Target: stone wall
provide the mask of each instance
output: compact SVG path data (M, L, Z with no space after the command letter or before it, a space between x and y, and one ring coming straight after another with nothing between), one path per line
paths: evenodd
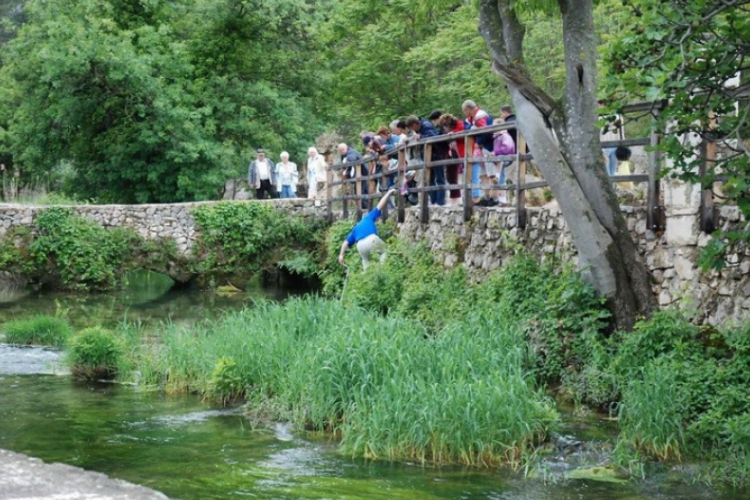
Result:
M654 278L654 292L662 306L677 304L691 312L698 321L718 325L733 321L742 321L750 317L750 253L744 245L733 249L728 256L728 266L721 272L702 273L696 268L701 248L708 244L710 237L699 230L695 191L671 190L664 195L675 205L666 210L666 231L656 234L646 229L646 209L639 207L623 207L628 224ZM419 224L417 208L407 209L405 222L400 225L399 237L412 241L427 239L432 249L446 266L454 266L464 262L472 276L478 279L501 266L503 261L515 251L522 249L543 256L557 255L575 262L576 252L559 208L529 208L526 229L516 229L516 214L512 208L478 208L470 222L464 224L461 207L432 207L430 224ZM191 210L205 202L167 205L87 205L70 207L77 213L94 220L105 227L130 227L146 238L173 238L183 255L188 255L198 235ZM34 216L46 207L0 205L0 236L14 226L33 226ZM325 217L325 204L306 199L266 201L281 210L313 219ZM724 207L718 217L718 228L742 228L744 224L737 207Z
M667 211L666 230L659 234L647 230L645 207L623 207L628 226L653 276L653 290L661 306L676 305L685 309L699 322L721 326L750 319L750 253L745 245L732 249L727 258L728 266L721 272L702 273L696 266L701 249L707 245L711 237L701 232L698 226L698 214L683 207ZM417 209L408 210L405 222L401 225L399 236L410 241L428 240L433 253L448 267L464 262L472 276L479 279L501 266L503 261L516 251L527 251L543 256L558 256L565 260L576 261L576 251L559 208L530 208L527 214L527 227L521 231L516 226L516 211L510 208L477 209L474 218L468 223L463 222L461 208L457 208L431 209L431 222L425 225L420 224ZM719 214L719 227L726 229L739 228L744 225L737 207L724 207Z
M127 205L78 205L69 207L77 214L91 219L105 227L125 227L133 229L144 238L157 239L174 239L180 254L189 255L197 236L192 210L199 206L217 202L196 202L194 203ZM0 236L5 235L10 228L16 226L33 226L36 214L49 207L41 206L0 205ZM270 200L262 203L272 203L280 210L304 217L316 218L325 216L325 204L301 198L293 200Z

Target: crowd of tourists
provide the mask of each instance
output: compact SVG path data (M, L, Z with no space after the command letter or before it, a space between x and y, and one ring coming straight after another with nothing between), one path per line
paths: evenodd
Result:
M346 143L339 144L337 150L341 163L349 163L371 158L373 162L364 162L359 166L362 177L384 172L384 183L379 184L384 191L396 186L398 175L398 161L395 149L400 146L412 144L418 139L459 132L491 125L496 122L491 115L471 100L466 100L461 107L463 119L436 109L425 118L414 115L394 120L388 125L380 126L376 132L362 132L360 136L363 152ZM266 156L263 149L258 149L256 159L251 162L248 172L248 184L255 190L257 199L296 197L300 170L285 151L280 154L280 161L276 164ZM448 190L434 190L429 192L430 202L435 205L460 204L461 195L458 187L465 151L465 139L434 143L432 150L432 161L456 159L456 164L430 167L429 172L429 186L454 186ZM512 129L495 134L478 135L473 144L472 157L479 159L494 156L515 154L516 130ZM498 165L486 160L473 164L471 183L491 186L505 185L506 171L513 161L505 161ZM326 179L326 161L314 146L308 149L307 174L308 198L318 198ZM476 205L483 206L494 206L506 201L505 195L494 189L476 190L471 191ZM405 184L396 188L412 204L416 203L416 195L409 193L408 188L417 186L416 173L407 169ZM421 148L407 148L406 164L423 161ZM510 106L500 108L499 119L505 122L513 122L516 118ZM357 175L353 166L343 171L343 179L352 179ZM369 182L362 181L361 186L363 195L369 194Z
M399 163L396 150L399 146L413 144L419 139L452 134L485 127L499 123L515 123L517 118L510 105L502 106L496 118L471 100L465 100L461 107L462 118L436 109L426 117L412 115L381 126L374 132L360 132L362 153L349 144L342 143L337 146L338 160L342 163L353 163L363 160L358 167L350 166L341 172L344 179L356 178L355 168L359 168L361 177L383 173L382 181L374 184L384 192L394 187L411 204L417 204L417 195L408 189L418 186L416 171L408 170L410 164L421 163L423 151L421 147L406 148L406 170L404 183L397 187ZM484 188L471 190L474 205L489 207L507 203L506 191L500 188L506 185L513 160L509 159L499 162L488 161L490 157L515 155L518 138L517 129L513 127L499 132L474 135L470 157L479 161L472 163L470 184ZM282 152L276 164L266 156L263 149L257 149L257 158L250 163L248 174L248 185L255 190L257 199L296 197L300 174L297 164L290 161L288 152ZM429 167L427 185L446 188L429 190L430 205L456 205L461 203L461 192L458 187L463 168L467 141L462 139L432 143L431 161L456 159L455 163ZM314 147L309 147L306 174L308 198L318 198L325 188L327 163L325 157ZM621 147L603 149L610 176L632 173L629 148ZM604 141L623 140L622 118L616 116L601 129L600 139ZM368 196L371 186L370 181L361 180L361 193Z
M407 147L422 139L487 127L496 123L495 119L472 100L465 100L461 107L462 118L436 109L425 118L414 115L392 121L388 126L382 125L374 132L363 132L359 134L364 153L343 142L337 146L338 159L342 164L355 163L342 170L343 179L357 178L357 167L361 176L382 175L376 186L385 193L375 208L358 222L342 244L338 260L343 266L346 251L355 245L360 254L364 267L368 266L371 256L378 255L383 258L384 244L378 235L375 223L387 205L392 204L391 196L396 193L403 195L408 203L416 204L417 196L409 190L417 186L416 170L409 170L410 165L423 163L423 147ZM428 170L428 184L437 188L429 191L430 203L434 205L460 204L461 193L458 187L463 168L467 144L471 145L472 166L470 184L484 188L471 190L474 204L488 207L507 203L505 189L499 189L507 183L507 170L514 162L509 156L515 155L518 141L517 129L512 127L495 133L475 134L473 142L460 138L432 143L431 162L455 159L452 163L431 166ZM258 200L268 197L295 198L300 175L297 165L289 160L289 153L281 152L278 164L266 157L264 149L258 149L256 159L251 162L248 172L248 184L255 189ZM325 187L327 162L314 146L308 149L307 172L308 198L316 198ZM602 150L609 175L628 174L632 172L629 148L619 146ZM622 119L618 116L608 118L600 133L601 142L624 140ZM398 185L399 162L397 149L405 144L406 171L403 185ZM517 119L511 107L506 105L500 108L497 122L514 123ZM369 195L370 181L361 180L361 194ZM507 157L496 164L496 157Z

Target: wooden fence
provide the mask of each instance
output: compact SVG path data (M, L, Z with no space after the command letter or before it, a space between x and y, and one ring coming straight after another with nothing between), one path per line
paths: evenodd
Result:
M387 151L390 156L397 155L398 161L396 188L401 192L407 171L415 173L419 186L407 189L407 194L416 193L418 197L419 218L422 223L428 223L430 215L429 193L438 190L460 189L462 193L463 218L468 222L473 215L474 207L471 193L474 189L501 191L514 195L513 205L517 213L517 226L523 229L526 225L526 191L549 186L546 181L525 182L529 161L533 160L533 154L522 154L526 149L525 142L519 131L515 155L476 158L471 155L477 135L515 129L515 123L506 123L418 140ZM376 168L378 157L369 156L357 161L333 165L327 170L327 207L329 220L333 220L334 204L341 204L342 216L347 219L350 214L350 201L357 218L361 218L363 211L373 206L384 192L385 178L391 174L384 167L378 172ZM665 222L664 208L661 201L661 155L657 150L660 138L654 126L647 136L614 141L601 142L601 148L611 148L619 146L647 146L648 173L610 176L611 182L633 182L646 183L647 227L653 230L663 229ZM499 163L512 160L517 165L515 179L503 186L471 183L472 171L478 164L488 162ZM458 184L430 185L429 169L459 164L463 171ZM465 140L465 158L433 160L432 152L435 144ZM705 231L713 231L716 214L714 206L712 189L705 188L701 197L701 228ZM664 102L631 104L621 110L622 115L633 114L657 118ZM716 159L716 143L704 142L701 148L703 161L700 173L705 173L708 165ZM406 203L405 196L398 195L396 199L397 221L404 222ZM351 168L355 174L350 178L343 178L342 172ZM333 189L341 185L341 194L334 198ZM361 174L362 164L366 167L367 175Z

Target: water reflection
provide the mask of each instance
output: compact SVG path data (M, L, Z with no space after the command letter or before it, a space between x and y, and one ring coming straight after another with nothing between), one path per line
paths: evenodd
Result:
M0 323L39 314L59 315L67 318L77 328L98 325L112 327L123 321L138 321L148 323L167 321L178 323L199 321L205 319L216 319L223 311L237 309L251 305L253 301L259 299L282 300L292 294L300 294L309 291L304 289L291 291L274 285L266 286L259 284L239 293L225 293L193 289L174 289L172 280L166 276L147 271L138 271L128 275L124 289L108 293L89 294L37 291L9 288L3 292L0 288L0 298L4 292L4 300L0 299Z
M162 491L171 497L186 500L215 500L243 496L265 499L455 499L558 500L589 499L612 500L660 499L667 500L697 500L701 499L734 500L748 497L739 492L718 492L705 487L685 484L685 479L663 474L646 482L632 481L622 485L576 480L551 483L536 479L526 479L509 470L484 470L454 467L424 467L417 464L399 464L352 459L338 454L335 443L323 436L297 432L284 424L255 431L236 409L226 410L209 407L193 396L173 396L116 385L74 385L68 377L28 376L0 376L0 447L38 457L49 462L62 462L101 472Z

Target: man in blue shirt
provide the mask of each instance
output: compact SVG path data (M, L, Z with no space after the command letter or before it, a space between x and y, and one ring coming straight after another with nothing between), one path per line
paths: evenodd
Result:
M362 260L363 268L367 268L369 264L371 254L376 253L380 254L380 261L384 261L385 255L383 251L384 243L379 237L377 233L376 220L381 214L387 203L390 196L397 191L391 188L381 199L376 208L363 217L354 227L343 243L341 249L338 260L341 265L345 265L344 257L347 250L356 244Z

